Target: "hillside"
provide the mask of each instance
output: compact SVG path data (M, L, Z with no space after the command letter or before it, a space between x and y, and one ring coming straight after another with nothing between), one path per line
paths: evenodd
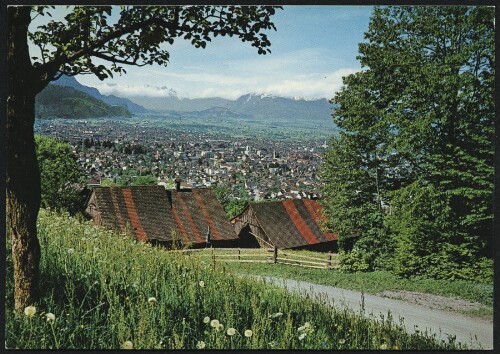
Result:
M69 87L85 93L97 99L102 101L107 104L113 106L122 106L127 108L129 112L134 113L144 113L148 110L126 98L119 97L112 95L104 95L99 92L96 88L92 87L86 86L80 83L73 77L69 77L63 75L57 80L51 83L54 85Z
M223 350L258 349L270 350L275 349L371 350L382 349L422 350L437 349L466 349L452 339L444 344L426 333L407 334L402 326L389 320L382 321L362 316L351 310L334 308L319 298L303 298L279 288L250 278L242 278L228 271L224 267L193 255L188 258L178 252L167 252L161 249L77 220L41 209L37 234L44 247L40 264L41 274L41 300L28 312L16 317L13 312L13 269L9 238L7 244L5 310L5 347L18 349L115 350L121 348L148 350L201 349Z
M35 107L35 113L37 118L82 118L105 117L119 116L124 117L131 117L131 113L124 106L111 106L98 99L93 97L86 93L73 88L49 84L45 89L36 96Z

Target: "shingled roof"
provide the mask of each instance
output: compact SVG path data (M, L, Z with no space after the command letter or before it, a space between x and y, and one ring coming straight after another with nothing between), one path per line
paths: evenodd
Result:
M207 231L210 227L211 241L237 240L237 236L224 211L213 192L208 189L200 189L173 191L165 189L161 186L133 186L131 187L102 187L94 188L87 203L86 212L93 218L95 223L120 232L125 232L127 225L136 236L138 240L145 241L155 240L162 242L173 240L173 232L182 243L191 243L196 244L205 243Z
M215 193L210 189L187 189L185 190L171 190L167 191L170 210L177 227L177 233L184 242L197 243L205 242L207 231L209 227L212 241L236 240L237 236L233 227L227 217L222 206L217 199Z
M321 212L321 207L317 201L307 199L295 200L289 200L251 204L241 213L249 212L250 208L253 212L259 226L275 246L279 248L297 248L327 242L335 241L338 239L337 234L322 231L323 216Z

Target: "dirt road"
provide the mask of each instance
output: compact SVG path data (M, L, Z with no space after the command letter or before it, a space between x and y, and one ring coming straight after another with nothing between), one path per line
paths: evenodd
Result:
M390 312L395 322L399 324L399 319L404 319L403 323L409 333L419 330L423 333L426 329L431 333L436 333L437 338L447 340L448 334L456 336L457 341L468 345L469 348L480 349L493 349L493 322L486 320L470 317L453 312L433 309L417 304L368 294L364 294L365 316L372 314L379 319L380 314L386 316ZM363 293L359 292L301 281L269 277L265 277L266 281L306 295L326 297L329 301L333 301L333 306L346 306L360 313Z

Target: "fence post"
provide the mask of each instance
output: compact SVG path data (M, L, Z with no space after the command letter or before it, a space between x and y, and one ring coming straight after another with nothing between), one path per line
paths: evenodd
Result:
M276 246L274 246L273 253L273 261L275 265L277 262L278 250Z
M331 270L332 268L332 254L330 250L328 253L328 269Z
M212 255L212 262L213 270L215 270L215 257L214 250L212 247L211 251Z
M237 257L238 261L241 260L240 254L241 254L240 248L238 248L238 256Z

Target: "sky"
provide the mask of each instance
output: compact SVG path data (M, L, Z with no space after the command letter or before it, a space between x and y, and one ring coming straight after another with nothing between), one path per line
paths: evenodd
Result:
M244 43L236 38L218 37L209 42L205 49L195 48L187 40L178 40L169 46L170 60L168 67L155 65L143 67L125 66L127 74L102 81L91 75L83 75L75 77L80 83L97 88L103 94L113 94L121 97L144 96L167 96L174 90L179 97L190 98L219 97L235 99L247 93L270 94L287 97L299 97L308 99L325 98L332 98L342 85L342 77L362 69L356 58L358 54L358 43L363 42L372 10L372 6L304 6L285 6L272 17L277 29L266 32L271 42L271 54L258 55L256 48L250 46L249 42Z

